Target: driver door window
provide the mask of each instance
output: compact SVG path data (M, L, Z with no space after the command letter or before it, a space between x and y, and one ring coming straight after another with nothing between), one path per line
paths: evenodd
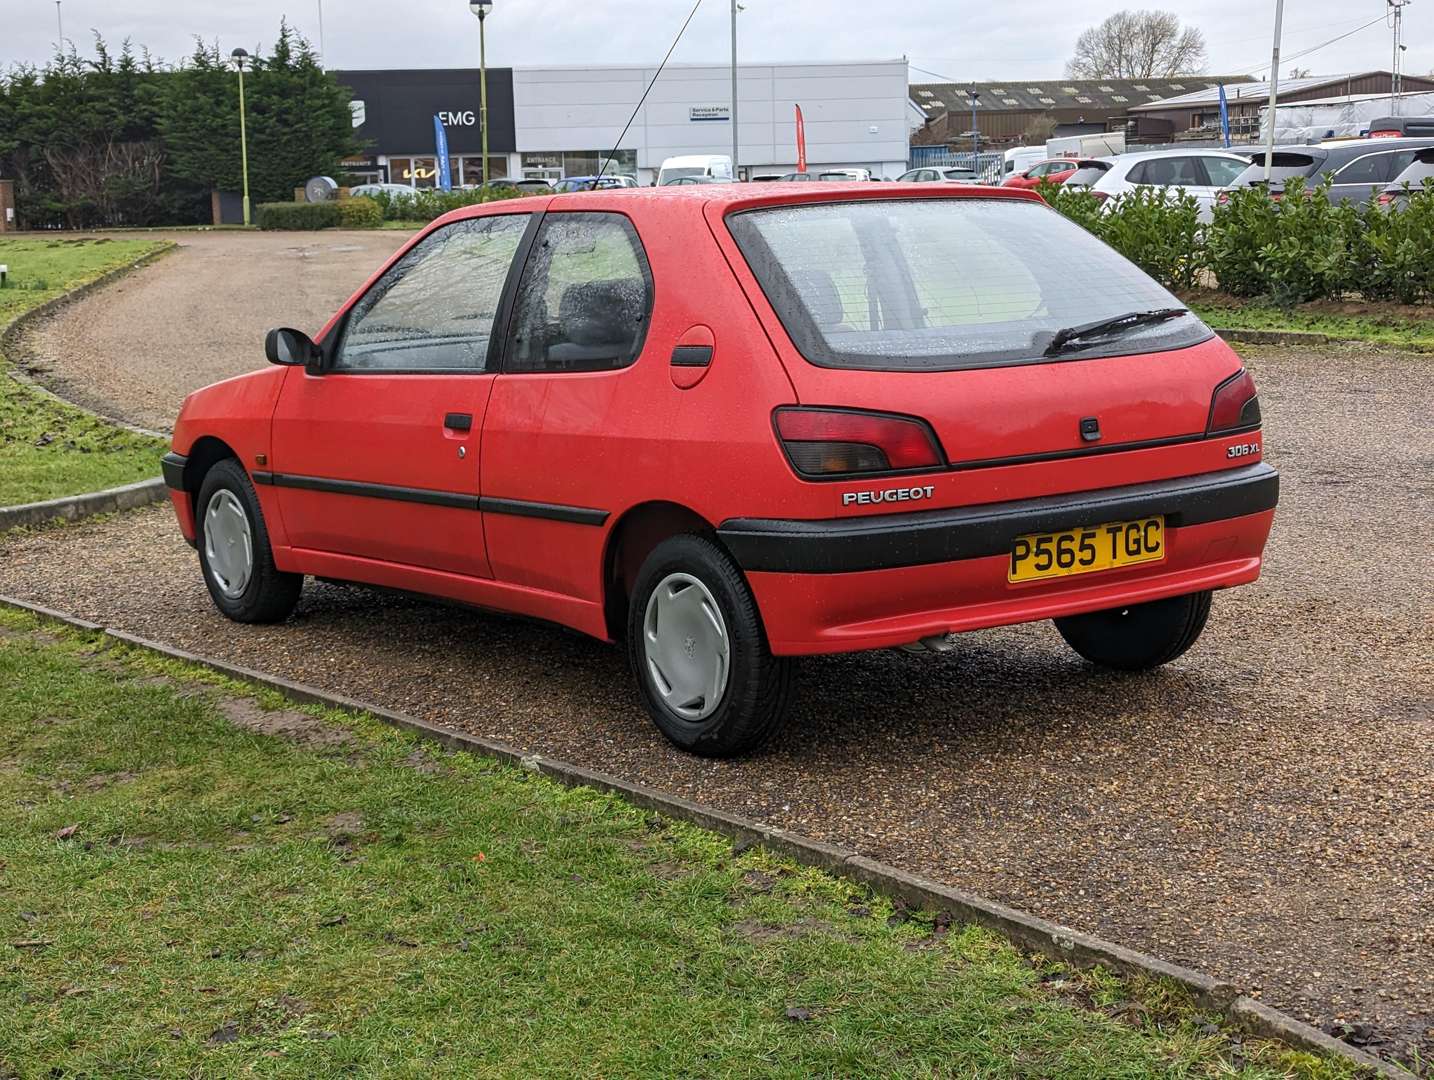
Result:
M467 219L438 230L416 245L357 303L349 317L332 369L336 372L481 372L487 369L492 330L506 276L529 219L526 214Z

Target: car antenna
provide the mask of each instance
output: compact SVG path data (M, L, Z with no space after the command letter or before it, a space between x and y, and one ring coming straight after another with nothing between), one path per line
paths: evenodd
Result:
M654 75L648 84L612 149L601 164L595 186L599 184L606 172L606 168L611 164L621 144L657 79L661 74L667 63L701 4L702 0L696 1Z

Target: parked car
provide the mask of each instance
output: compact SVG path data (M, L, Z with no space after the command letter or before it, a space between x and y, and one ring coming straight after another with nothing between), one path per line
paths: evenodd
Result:
M1023 188L1036 188L1043 182L1064 183L1077 170L1080 164L1076 159L1066 158L1044 160L1019 173L1015 173L1003 181L1003 186Z
M943 167L923 167L909 170L898 177L898 182L980 184L983 180L975 170L962 167L941 166Z
M396 196L401 195L406 196L413 195L417 189L409 185L386 183L370 183L352 187L349 192L350 197L371 197L378 195Z
M1410 193L1424 189L1430 181L1434 181L1434 147L1416 151L1414 158L1406 168L1378 195L1378 202L1381 206L1401 209L1407 205Z
M1209 222L1219 189L1230 185L1249 165L1247 158L1222 150L1182 149L1128 153L1109 158L1110 166L1089 188L1101 200L1113 200L1140 187L1182 190L1199 202L1201 220Z
M1112 160L1092 159L1082 159L1077 163L1077 167L1062 183L1064 187L1079 188L1090 188L1103 177L1105 173L1111 169L1113 164Z
M784 174L779 177L780 181L785 182L814 182L818 179L816 173L804 172L792 172Z
M240 623L280 622L299 604L306 576L364 583L552 621L607 641L625 641L642 702L660 730L677 745L709 756L741 753L769 739L788 710L794 656L896 647L945 652L957 632L1050 618L1077 655L1110 669L1147 670L1180 656L1202 633L1214 590L1255 581L1277 500L1278 475L1264 462L1257 389L1238 356L1198 318L1134 265L1025 190L938 185L914 191L876 185L763 188L722 184L657 199L642 191L584 192L470 206L440 217L396 253L314 338L291 327L269 331L264 352L274 365L192 393L183 405L162 467L179 523L218 611Z
M608 174L601 176L596 175L567 177L552 182L549 186L557 193L591 190L614 190L628 188L634 188L639 186L634 177Z
M1288 180L1299 178L1307 191L1333 178L1328 198L1333 202L1366 203L1384 189L1410 165L1420 149L1434 148L1434 138L1380 138L1328 142L1315 146L1276 147L1272 159L1268 194L1275 199L1283 198ZM1265 186L1266 152L1255 152L1247 167L1226 187L1231 191L1244 188ZM1218 201L1229 202L1228 192L1221 192Z
M547 180L535 178L515 178L498 182L526 193L550 193L553 189L551 183Z
M817 179L821 181L849 181L870 182L872 178L871 170L864 168L839 168L820 171L817 175Z
M662 182L660 186L667 187L692 185L715 184L729 183L734 181L709 176L696 175L692 176L676 176Z
M660 166L657 181L657 186L662 186L674 178L694 176L708 177L723 182L731 182L736 178L732 159L729 155L680 155L665 159Z

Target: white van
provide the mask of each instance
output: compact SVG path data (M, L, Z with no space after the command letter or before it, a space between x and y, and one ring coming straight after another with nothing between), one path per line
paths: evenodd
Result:
M1007 179L1013 175L1025 172L1028 168L1049 157L1044 146L1017 146L1007 149L1004 153L1002 180Z
M677 178L688 177L699 177L719 181L732 181L734 177L733 161L729 155L684 155L666 158L660 166L657 181L658 186L662 186Z

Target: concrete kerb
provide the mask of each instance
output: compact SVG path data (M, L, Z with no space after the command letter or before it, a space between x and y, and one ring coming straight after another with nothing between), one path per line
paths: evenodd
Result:
M1336 338L1322 333L1241 329L1216 329L1215 333L1227 342L1274 345L1323 345L1354 342L1359 339L1350 339Z
M52 500L0 508L0 534L11 528L36 525L55 520L76 520L83 517L140 507L164 500L167 496L167 488L160 477L110 489Z
M1339 1057L1373 1073L1399 1080L1412 1080L1414 1074L1356 1048L1243 994L1232 984L915 875L845 849L560 760L523 752L507 744L463 733L324 690L159 643L16 598L0 595L0 606L26 612L41 620L104 636L157 655L195 665L238 681L280 693L291 701L363 713L452 750L465 751L527 768L571 787L587 787L616 794L635 805L726 835L739 846L764 846L795 861L840 875L915 907L950 912L954 918L986 927L1021 947L1083 968L1103 966L1124 974L1166 979L1184 987L1201 1006L1215 1011L1240 1030L1296 1048Z

